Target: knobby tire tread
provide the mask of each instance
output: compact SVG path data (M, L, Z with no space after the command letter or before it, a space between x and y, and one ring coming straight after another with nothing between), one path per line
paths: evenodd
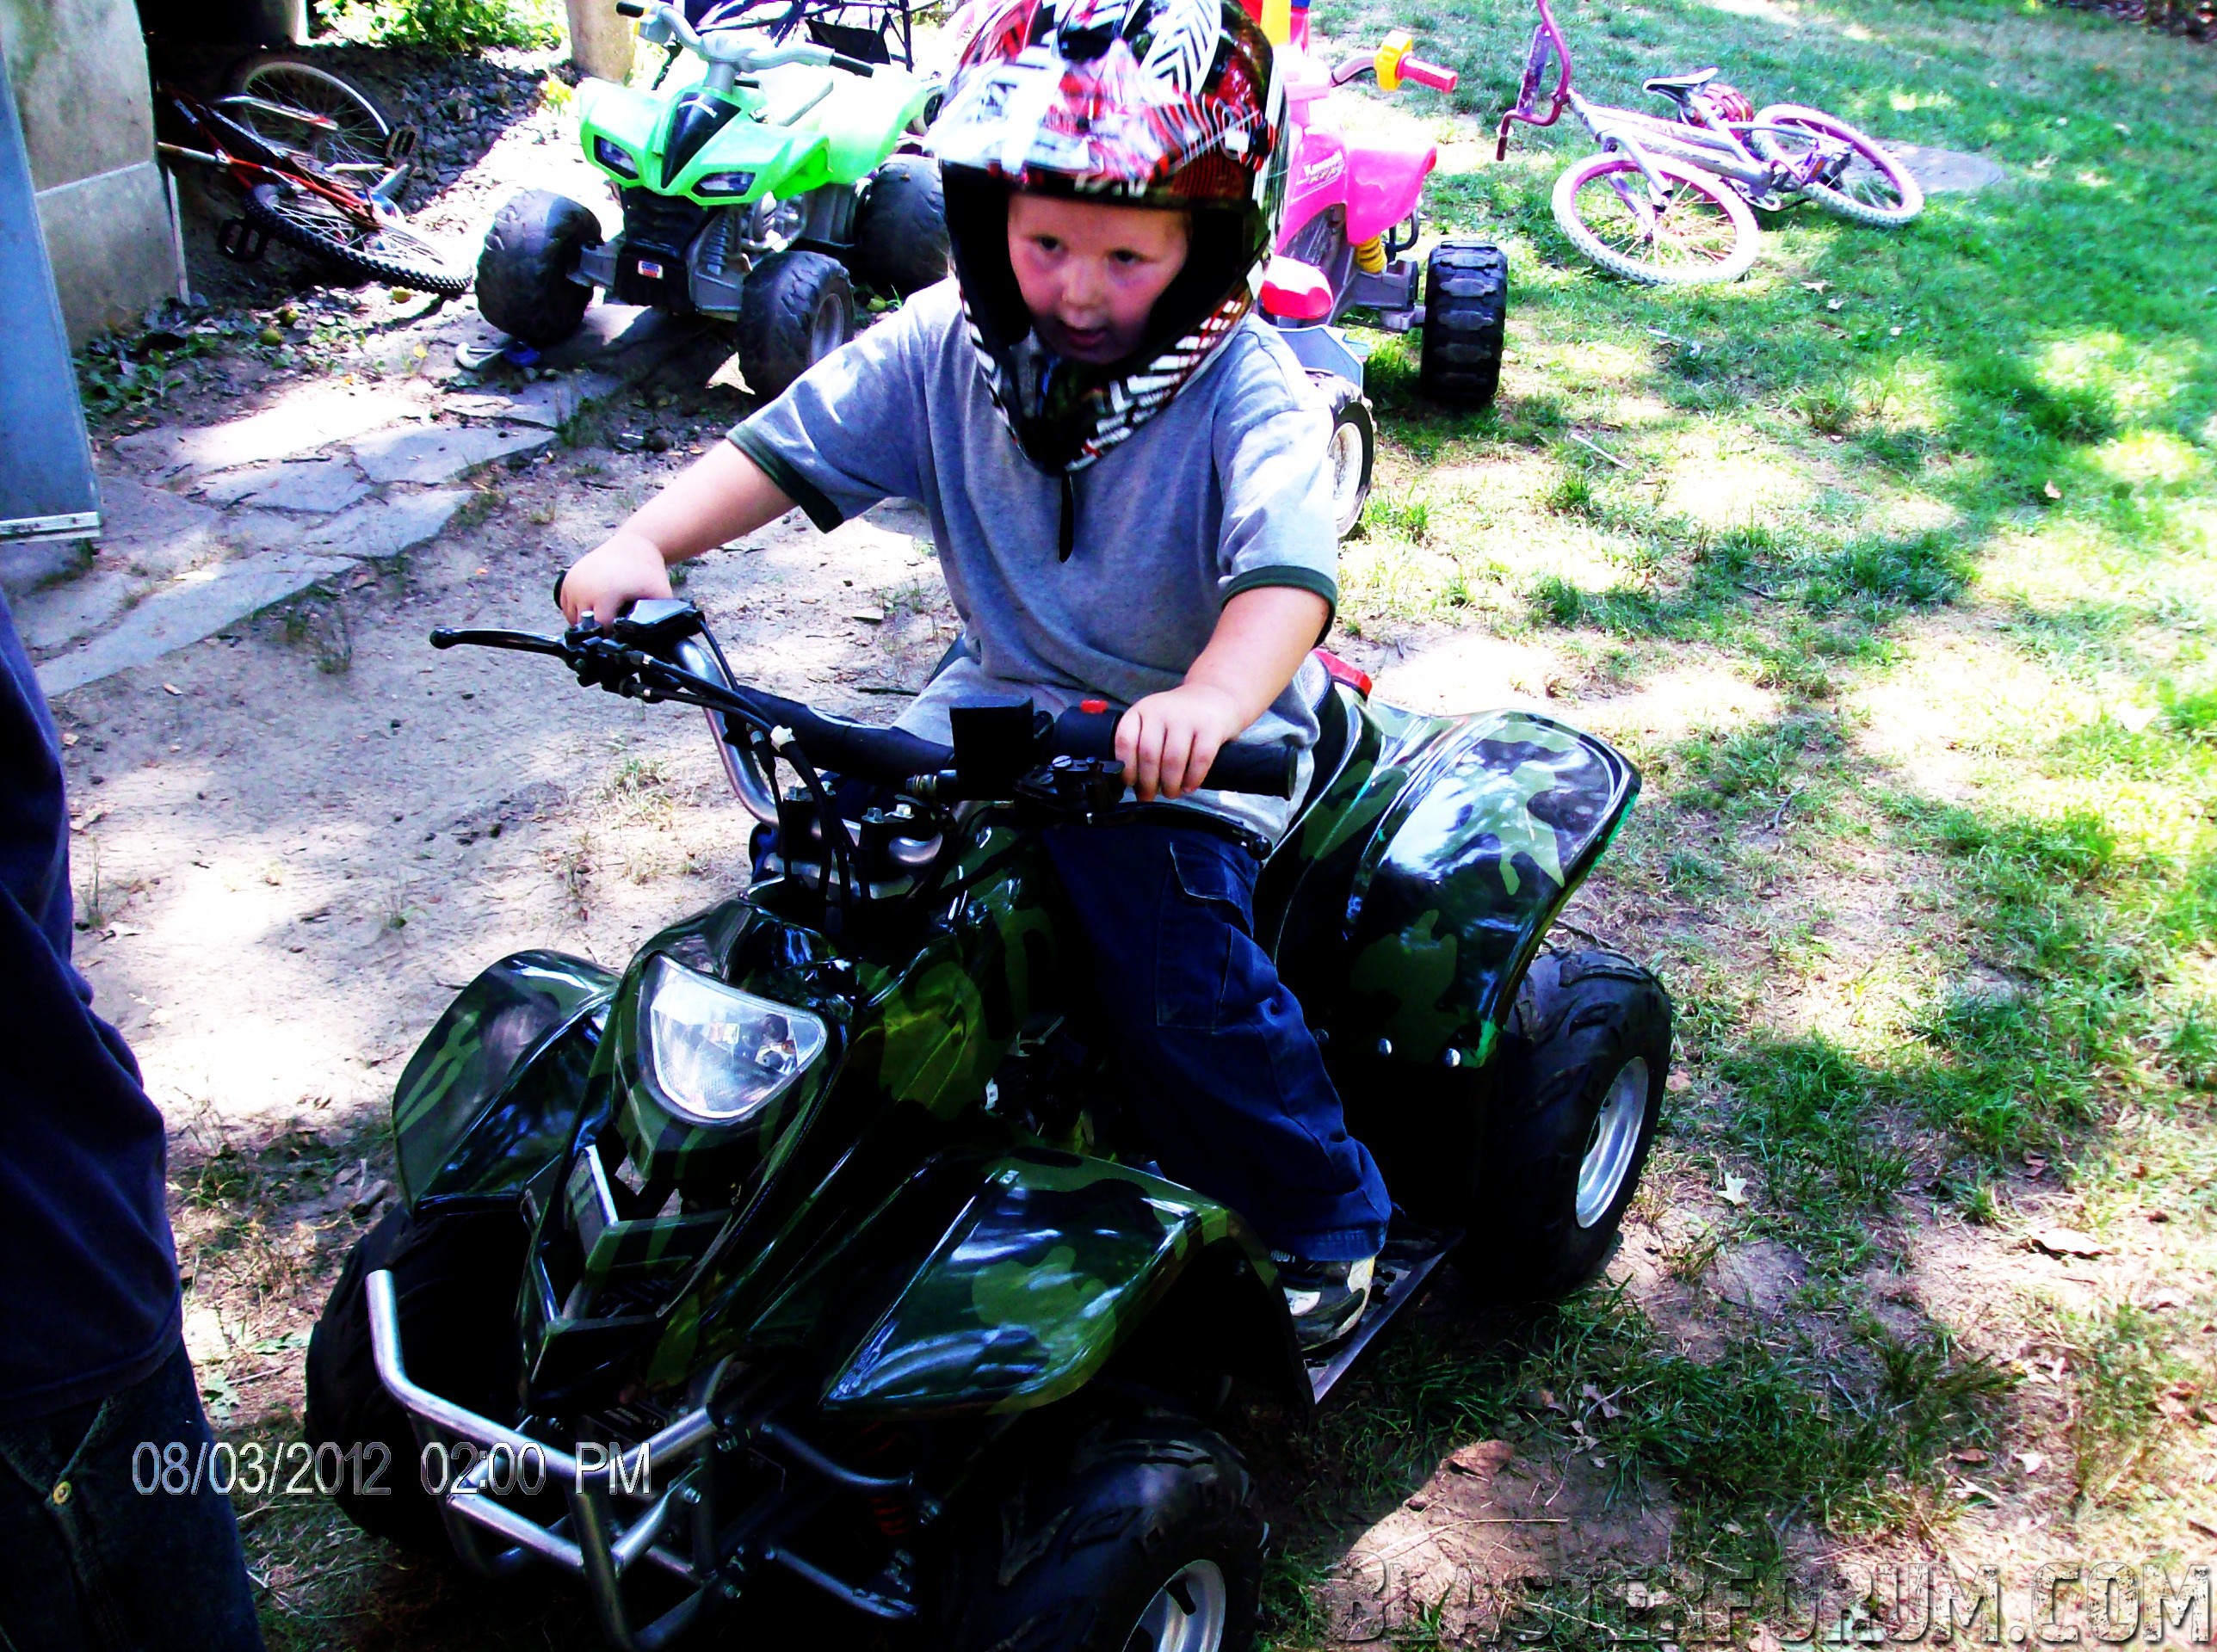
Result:
M275 210L262 199L262 192L275 187L264 183L245 195L244 215L269 236L347 272L371 280L450 298L466 293L472 285L472 275L450 274L442 267L435 274L420 266L365 251L319 234Z
M1624 278L1651 286L1686 286L1727 283L1746 274L1758 254L1760 231L1749 206L1733 189L1708 176L1665 157L1652 157L1657 171L1719 203L1735 228L1735 239L1727 258L1691 274L1672 273L1616 252L1586 226L1576 210L1577 187L1590 177L1618 169L1600 164L1620 160L1618 157L1597 154L1574 163L1558 176L1550 201L1558 225L1583 255L1602 268Z
M1829 187L1815 185L1805 186L1799 193L1828 213L1868 227L1899 228L1919 216L1925 203L1923 188L1905 165L1883 151L1874 139L1848 122L1811 106L1784 104L1764 107L1756 116L1757 126L1813 116L1858 150L1888 177L1902 197L1903 206L1891 210L1870 206ZM1773 158L1774 139L1759 129L1749 133L1749 146L1766 160Z

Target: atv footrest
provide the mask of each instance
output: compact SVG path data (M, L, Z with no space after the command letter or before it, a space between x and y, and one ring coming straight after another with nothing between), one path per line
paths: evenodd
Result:
M1433 1270L1462 1237L1461 1231L1425 1229L1397 1217L1389 1230L1386 1243L1378 1260L1371 1298L1364 1314L1347 1336L1323 1349L1306 1364L1314 1399L1318 1404L1399 1310L1412 1301Z

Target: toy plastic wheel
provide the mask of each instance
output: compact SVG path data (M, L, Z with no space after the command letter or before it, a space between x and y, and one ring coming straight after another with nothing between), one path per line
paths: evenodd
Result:
M1843 218L1874 227L1894 227L1917 218L1925 202L1922 188L1904 165L1856 128L1822 111L1801 106L1781 104L1759 110L1748 133L1749 145L1763 158L1799 166L1817 154L1823 181L1800 185L1800 192L1824 209Z
M367 1307L366 1278L380 1267L392 1271L409 1373L434 1391L488 1415L513 1416L518 1374L514 1310L529 1235L513 1211L454 1212L419 1219L397 1206L374 1225L351 1253L312 1334L306 1364L305 1436L312 1448L331 1441L345 1452L359 1442L364 1451L361 1489L349 1478L333 1496L342 1508L363 1530L429 1551L443 1551L448 1547L436 1503L423 1487L417 1440L407 1415L384 1389L375 1370ZM385 1495L364 1495L373 1480ZM380 1456L386 1458L383 1473L372 1474Z
M1340 374L1314 370L1309 374L1326 398L1333 420L1328 450L1333 515L1337 535L1344 539L1360 521L1372 484L1376 436L1373 410L1359 386Z
M227 80L226 96L248 98L330 121L328 127L248 105L227 105L223 113L271 145L306 154L330 170L361 179L382 176L394 124L380 106L364 91L306 58L286 53L257 53L236 65Z
M517 194L502 206L486 234L477 267L477 302L487 323L530 346L544 348L575 333L594 295L592 288L572 279L581 254L604 239L597 218L582 204L551 191L534 190Z
M1503 353L1508 290L1506 258L1496 246L1474 241L1448 240L1436 245L1428 256L1418 388L1421 395L1436 403L1473 411L1491 404L1497 392Z
M1664 1096L1671 1050L1672 1011L1667 994L1651 973L1617 952L1592 949L1570 953L1542 951L1521 983L1506 1030L1498 1089L1488 1125L1480 1182L1462 1254L1462 1270L1484 1292L1509 1301L1554 1298L1592 1276L1606 1261L1651 1145Z
M383 216L369 218L346 209L312 191L287 183L265 182L254 187L244 201L244 218L269 235L354 275L453 298L469 290L470 274L451 268L437 249L397 222Z
M775 398L812 365L848 341L855 332L855 307L851 282L844 267L836 259L818 253L788 250L770 255L756 266L744 282L738 322L738 354L749 386L764 401Z
M1045 1475L1031 1470L991 1508L972 1510L961 1544L952 1624L935 1643L961 1652L1021 1646L1028 1652L1243 1652L1254 1631L1266 1526L1256 1507L1251 1479L1238 1452L1218 1434L1182 1417L1158 1414L1101 1424L1082 1436L1061 1470Z
M902 155L890 157L871 177L856 215L853 264L855 275L868 286L903 299L947 277L952 263L942 183L936 162L929 157Z
M1658 203L1634 160L1622 153L1605 153L1573 164L1559 177L1553 193L1553 213L1564 232L1592 262L1629 280L1660 285L1720 282L1738 279L1751 266L1757 251L1759 232L1751 211L1738 194L1707 173L1667 157L1652 157L1651 163L1669 190Z

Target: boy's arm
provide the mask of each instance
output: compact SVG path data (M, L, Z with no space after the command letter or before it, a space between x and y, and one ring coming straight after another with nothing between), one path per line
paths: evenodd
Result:
M762 527L794 508L794 503L737 445L720 441L618 527L603 544L573 564L564 578L559 597L565 617L574 626L588 613L602 623L614 620L630 601L671 595L667 568Z
M1119 721L1115 749L1128 782L1142 801L1179 797L1200 787L1220 749L1252 724L1284 691L1330 618L1330 606L1321 595L1290 585L1264 585L1243 591L1226 601L1210 641L1177 688L1143 698Z

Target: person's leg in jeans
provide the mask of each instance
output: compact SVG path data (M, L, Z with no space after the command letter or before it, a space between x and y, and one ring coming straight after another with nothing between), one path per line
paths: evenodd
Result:
M1252 891L1259 867L1251 853L1213 830L1152 822L1051 829L1045 843L1093 956L1096 1009L1111 1038L1137 1120L1167 1174L1239 1211L1273 1248L1315 1262L1370 1258L1381 1248L1391 1203L1372 1156L1346 1132L1341 1104L1300 1007L1251 933Z
M227 1495L190 1480L212 1439L182 1341L153 1375L106 1398L45 1417L0 1425L0 1646L31 1652L260 1652L262 1644L232 1508Z

